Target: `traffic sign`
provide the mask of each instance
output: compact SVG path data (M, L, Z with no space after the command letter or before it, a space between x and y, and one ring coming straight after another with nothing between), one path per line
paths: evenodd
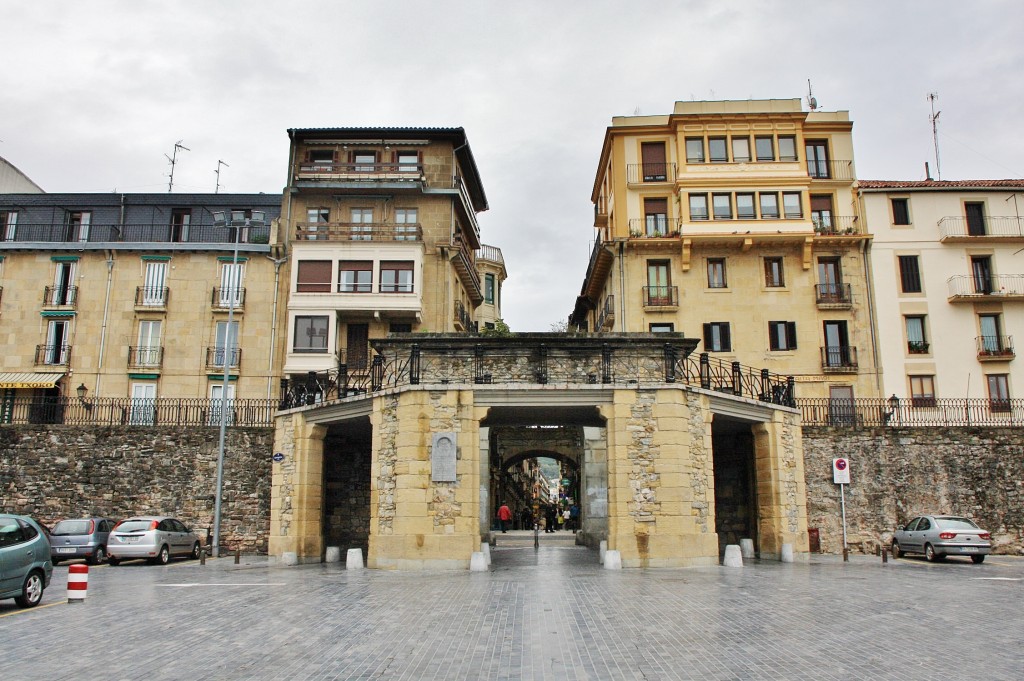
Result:
M285 457L283 453L279 452L275 452L272 456L272 460L275 462L279 463L283 461Z
M850 484L851 479L850 475L849 460L846 458L841 457L833 459L833 473L834 483L839 484Z

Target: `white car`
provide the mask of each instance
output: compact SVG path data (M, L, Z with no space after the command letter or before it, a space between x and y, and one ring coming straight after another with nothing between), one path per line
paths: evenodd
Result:
M185 556L198 559L200 552L200 541L191 529L175 518L156 516L138 516L124 520L114 527L108 538L107 547L108 563L117 566L122 560L144 558L155 564L166 565L172 556Z

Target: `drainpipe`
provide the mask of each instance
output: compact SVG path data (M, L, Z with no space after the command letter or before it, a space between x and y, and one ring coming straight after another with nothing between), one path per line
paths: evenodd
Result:
M274 375L273 374L274 369L275 347L277 324L277 318L280 295L279 289L280 269L282 264L288 260L287 256L279 259L275 259L270 256L265 256L274 264L275 269L274 292L275 290L272 318L270 341L270 351L268 359L268 369L267 400L272 399L272 392Z
M620 289L619 293L620 305L620 321L619 319L620 332L625 329L626 314L625 307L625 285L624 262L624 242L619 242L619 255Z
M884 397L882 386L883 379L877 339L876 318L873 290L873 273L870 261L870 240L865 239L861 245L861 250L865 276L868 307L868 316L874 366L877 394ZM862 209L861 214L865 215Z
M113 250L106 250L107 279L104 308L102 320L101 333L99 343L99 347L96 383L94 387L95 397L101 397L100 389L102 377L103 361L105 345L105 338L107 329L112 283L112 273L114 265ZM123 224L123 194L122 196L122 226Z

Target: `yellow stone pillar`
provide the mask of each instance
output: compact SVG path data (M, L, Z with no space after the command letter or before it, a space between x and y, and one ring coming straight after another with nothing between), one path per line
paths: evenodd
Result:
M760 423L753 426L757 487L759 550L762 558L780 558L783 544L792 544L795 557L808 558L807 507L806 484L804 475L801 431L794 415L776 411L771 422Z
M294 552L300 562L320 562L323 549L322 519L323 493L323 440L327 430L324 426L307 423L302 413L294 413L277 419L275 434L274 451L283 454L283 461L273 463L271 498L271 520L268 550L269 556L280 557L286 552Z

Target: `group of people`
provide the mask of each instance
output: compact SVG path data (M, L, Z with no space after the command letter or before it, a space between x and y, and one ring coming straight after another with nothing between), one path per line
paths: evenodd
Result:
M520 514L520 523L521 529L543 529L547 533L552 533L562 529L576 532L579 528L579 508L574 502L566 506L560 506L556 504L549 504L538 507L535 512L525 507ZM498 510L497 516L503 533L507 532L512 523L513 515L508 505L503 503Z

